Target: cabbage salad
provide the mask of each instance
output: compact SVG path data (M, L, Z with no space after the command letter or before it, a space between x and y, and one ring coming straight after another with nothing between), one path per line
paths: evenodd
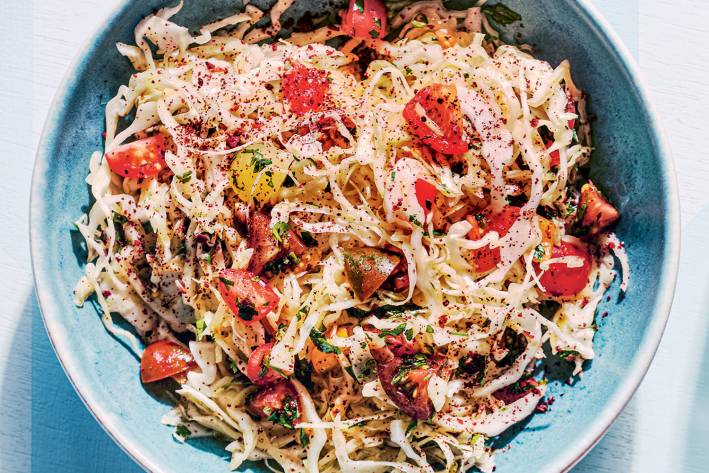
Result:
M576 376L594 355L595 311L621 264L621 290L627 290L629 271L623 244L608 230L620 214L583 172L592 152L584 94L573 84L568 61L555 66L531 56L531 47L504 44L496 28L521 20L517 13L500 4L448 11L439 0L386 5L379 0L352 0L338 19L321 18L285 39L275 39L291 0L279 0L269 13L248 4L243 11L202 27L197 34L171 20L183 3L149 14L135 27L135 45L116 45L136 70L106 106L105 150L91 156L87 180L95 202L77 224L89 250L85 273L73 292L77 306L94 296L108 331L128 340L140 357L141 382L160 382L175 394L175 408L163 418L179 441L210 435L226 439L232 471L247 461L264 461L275 472L373 472L494 471L493 451L488 440L548 405L542 358L558 357L573 365ZM116 313L134 328L128 331L113 323Z

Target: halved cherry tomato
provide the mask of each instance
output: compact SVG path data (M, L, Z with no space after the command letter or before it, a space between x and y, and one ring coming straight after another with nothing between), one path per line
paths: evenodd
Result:
M297 114L301 114L312 111L319 111L324 104L329 90L329 72L295 63L291 70L284 75L282 82L283 95L291 110Z
M424 210L424 214L427 215L432 209L434 203L437 190L436 191L436 186L424 179L417 179L415 183L415 190L417 199L419 204Z
M252 352L248 360L246 375L254 384L261 385L271 384L280 380L283 379L280 375L270 368L266 366L266 360L268 357L273 346L273 343L269 343L264 345L261 345Z
M301 420L301 412L298 394L293 385L288 381L284 381L267 386L249 397L247 401L247 411L259 419L267 419L279 424L287 428L293 428Z
M136 179L146 179L156 177L162 170L168 168L164 159L165 145L163 136L158 134L154 136L122 145L109 152L106 153L105 157L108 162L110 169L115 173L121 176Z
M591 267L591 260L587 249L583 243L573 243L568 241L562 240L559 245L552 249L552 259L570 256L581 258L581 265L575 265L570 266L565 263L551 263L546 271L542 271L538 263L533 263L535 270L539 276L539 279L547 294L561 297L577 295L588 284Z
M401 258L397 255L385 252L376 248L367 247L365 248L355 248L347 250L344 255L345 269L345 273L352 288L359 299L363 301L368 299L389 277L398 266Z
M387 13L386 8L380 0L350 0L348 8L344 11L342 21L342 30L345 34L365 40L378 39L383 39L387 33Z
M464 133L464 127L463 116L457 96L457 92L454 86L434 84L420 90L404 108L403 114L413 133L417 136L426 144L435 150L445 154L460 154L468 151L468 146L463 137ZM429 121L433 122L429 126Z
M219 272L219 289L220 293L232 312L241 318L245 323L250 324L258 322L268 314L278 307L279 298L268 283L250 271L238 269L226 269Z
M429 419L433 411L433 407L429 399L427 386L431 376L439 371L440 365L439 361L431 357L419 353L414 355L400 357L394 356L385 361L377 361L377 374L384 390L392 402L398 406L404 413L415 419L422 420Z
M581 223L582 226L588 228L591 234L596 234L614 223L620 218L620 214L616 208L603 196L595 185L590 180L582 186L579 204L579 209L585 209Z
M532 378L527 378L494 392L492 396L508 405L530 394L539 394L539 382Z
M470 215L466 218L473 227L468 234L468 238L472 240L478 240L491 231L497 232L500 237L504 237L520 215L520 207L506 206L499 213L491 214L488 210L476 215ZM482 273L489 271L497 266L500 261L501 257L499 248L491 248L488 244L487 246L477 249L471 250L471 254L476 271Z
M173 342L164 340L160 340L149 345L145 350L141 358L140 369L141 381L144 383L149 383L178 375L196 366L196 364L190 352L185 348Z

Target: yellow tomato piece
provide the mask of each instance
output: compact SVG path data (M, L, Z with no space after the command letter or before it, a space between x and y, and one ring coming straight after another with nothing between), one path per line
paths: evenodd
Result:
M317 349L313 343L308 339L307 346L307 354L309 359L312 364L315 371L321 374L333 369L339 366L338 356L333 353L324 353ZM348 326L338 327L336 332L337 336L342 338L350 336L352 333L352 328ZM344 348L343 353L347 354L349 350Z
M230 169L230 183L238 198L248 204L253 200L260 206L273 201L277 195L286 177L284 173L272 170L276 166L281 167L283 163L279 157L279 152L274 146L266 144L255 144L241 151L235 156Z

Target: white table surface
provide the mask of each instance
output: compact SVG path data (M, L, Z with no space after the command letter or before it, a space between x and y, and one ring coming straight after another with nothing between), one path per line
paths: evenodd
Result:
M116 0L1 0L0 21L0 109L0 183L0 225L0 395L0 472L139 471L95 424L61 372L43 332L33 291L27 237L29 185L35 150L50 102L67 66L88 37L100 24ZM671 141L678 174L682 204L682 256L678 288L670 321L656 359L636 395L605 438L574 471L578 472L709 472L709 259L706 254L709 243L709 158L705 144L709 129L709 4L706 0L593 0L613 25L637 59Z

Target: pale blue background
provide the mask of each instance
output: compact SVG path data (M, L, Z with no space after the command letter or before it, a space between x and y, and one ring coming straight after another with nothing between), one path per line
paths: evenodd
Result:
M84 37L97 28L110 0L1 0L0 47L4 58L0 78L0 177L0 203L0 282L0 413L0 472L131 472L140 470L101 429L77 397L57 361L42 325L32 289L27 238L27 214L30 176L34 150L49 101L69 60ZM706 192L709 167L702 136L706 137L709 75L706 1L700 0L594 0L639 62L671 137L678 168L683 209L683 254L676 302L666 336L650 373L626 411L597 448L576 468L575 472L676 471L699 472L709 469L709 354L706 295L709 284L705 250L709 231L709 199Z

